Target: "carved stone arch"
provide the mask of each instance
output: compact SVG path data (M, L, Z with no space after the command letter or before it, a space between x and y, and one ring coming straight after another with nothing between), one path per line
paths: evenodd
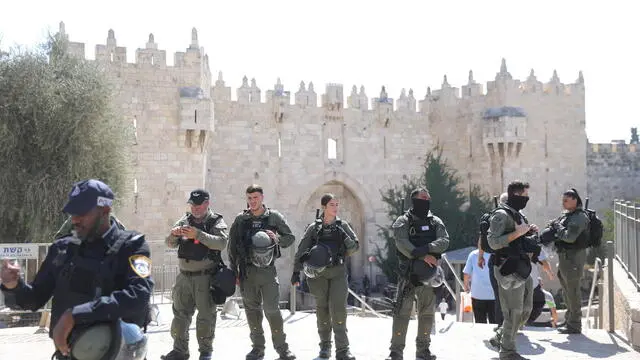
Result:
M301 220L298 226L301 232L313 219L317 208L320 208L320 197L327 192L333 193L337 196L340 206L338 215L349 223L358 237L360 244L360 250L350 258L348 262L352 279L358 282L365 274L369 274L367 260L368 255L371 251L370 244L373 240L374 232L369 225L375 220L374 209L369 197L364 190L361 184L345 173L331 171L315 179L301 191L298 197L297 210Z

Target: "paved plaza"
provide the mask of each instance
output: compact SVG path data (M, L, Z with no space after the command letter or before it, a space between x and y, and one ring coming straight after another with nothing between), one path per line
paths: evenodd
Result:
M518 346L525 358L546 360L600 359L610 358L617 360L640 359L640 354L627 345L625 339L602 330L585 330L584 335L561 335L550 329L526 328L517 338ZM497 353L484 341L492 335L492 326L468 323L455 322L451 314L443 321L438 315L435 332L432 338L432 350L439 360L478 359L498 359ZM350 340L353 354L360 360L384 359L388 354L391 319L353 315L348 318ZM49 360L53 351L53 344L46 334L38 333L36 327L0 329L0 359ZM243 360L245 355L250 349L249 333L243 313L239 319L234 316L221 318L219 314L214 345L214 359L229 360ZM292 315L287 311L283 311L287 338L293 351L300 360L314 360L318 351L315 313L300 312ZM149 360L159 360L161 355L171 350L172 340L169 331L172 316L170 305L160 305L159 324L152 323L149 328ZM415 349L414 345L416 321L411 320L405 359L412 359ZM197 344L195 340L195 320L191 327L190 340L191 359L197 360ZM267 360L278 358L267 335ZM267 334L269 330L266 320L263 325Z

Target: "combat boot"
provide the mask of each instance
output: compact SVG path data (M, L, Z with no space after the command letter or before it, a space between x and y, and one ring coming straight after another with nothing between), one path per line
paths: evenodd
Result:
M426 351L416 356L416 360L436 360L436 356L431 354L430 351L431 350L426 350Z
M331 355L331 349L329 348L321 348L318 357L320 359L330 359Z
M253 348L246 356L245 360L263 360L265 355L264 350L256 349L258 348Z
M168 354L160 356L161 360L188 360L189 358L189 354L185 354L181 352L179 352L175 350L171 350Z
M402 353L394 352L392 351L388 357L384 360L403 360L403 355Z
M336 352L336 355L335 359L338 360L356 360L355 356L352 355L348 349L347 350L343 350L339 352Z
M277 360L295 360L296 358L296 357L289 349L285 350L278 351L279 359Z
M210 352L201 352L200 355L199 360L212 360L212 353Z

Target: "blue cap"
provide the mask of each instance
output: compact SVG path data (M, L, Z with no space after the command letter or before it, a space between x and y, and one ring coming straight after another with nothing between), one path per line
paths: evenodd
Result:
M69 195L69 199L67 203L63 208L63 212L72 215L83 215L98 206L111 207L114 199L114 194L108 185L98 180L90 179L75 183Z

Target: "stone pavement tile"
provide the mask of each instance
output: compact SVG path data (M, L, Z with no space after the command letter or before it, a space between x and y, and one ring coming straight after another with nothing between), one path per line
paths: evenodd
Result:
M584 335L560 335L552 329L527 328L517 339L519 349L525 358L545 360L610 359L621 360L640 359L640 354L634 351L619 338L601 330L586 330ZM491 324L454 323L449 318L444 321L438 319L431 347L433 353L441 360L478 359L497 359L497 352L484 343L493 333ZM384 359L388 354L391 320L368 317L349 316L348 320L349 334L352 353L360 360ZM49 359L53 351L53 346L46 334L33 335L34 328L8 334L10 329L0 330L0 359L24 359L32 360ZM250 350L249 332L243 317L239 320L227 320L218 318L218 325L214 342L214 358L222 360L243 360L246 353ZM311 360L316 358L318 349L318 341L315 313L298 313L290 317L288 312L283 312L286 320L285 331L292 350L300 360ZM160 356L171 350L172 342L167 323L162 322L161 326L149 326L149 360L158 360ZM411 360L415 352L416 320L411 320L405 353L405 358ZM278 358L271 344L269 327L266 319L263 324L267 341L267 355L265 360L272 360ZM197 360L198 349L193 325L190 334L191 359ZM37 339L37 341L26 342L20 339Z

